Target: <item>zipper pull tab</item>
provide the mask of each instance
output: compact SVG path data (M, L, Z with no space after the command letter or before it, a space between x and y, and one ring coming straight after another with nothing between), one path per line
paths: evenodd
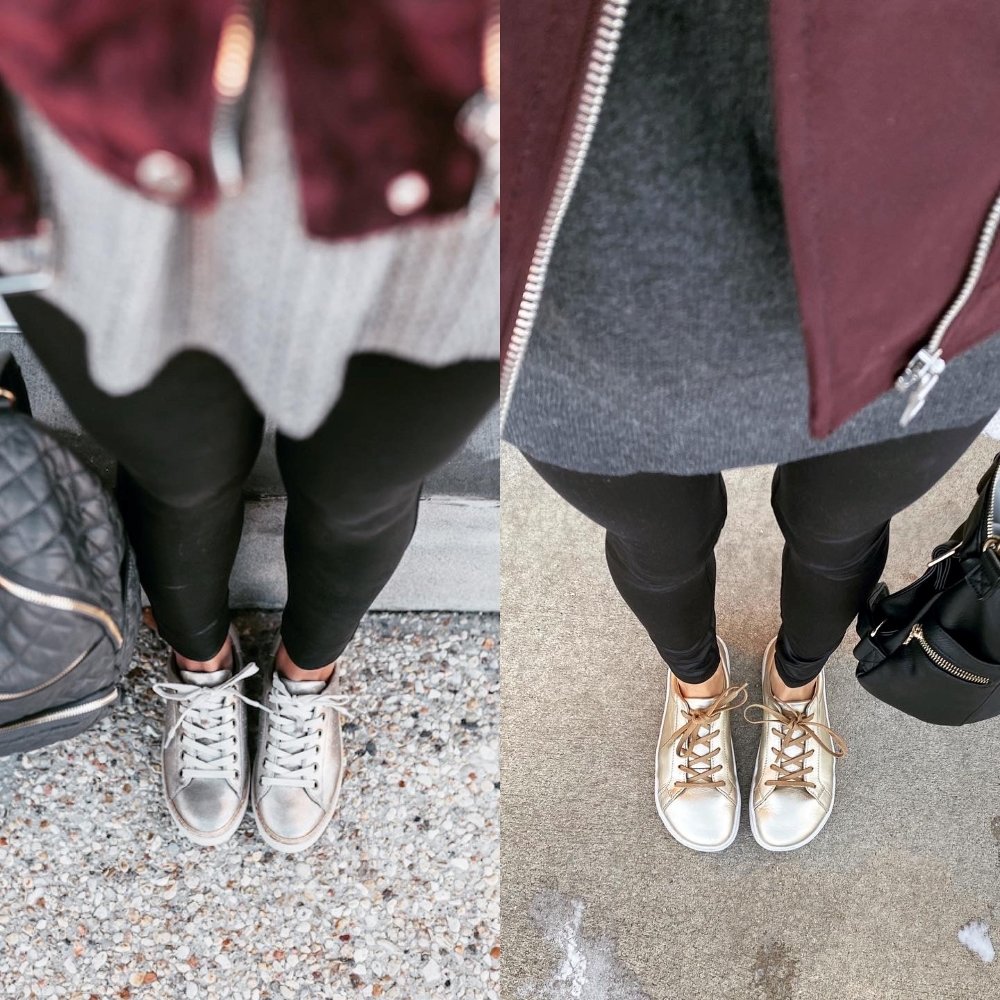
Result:
M896 387L898 391L909 394L904 410L900 418L900 426L906 427L923 407L930 392L938 381L946 366L939 350L931 352L925 346L911 360L902 374L897 378Z

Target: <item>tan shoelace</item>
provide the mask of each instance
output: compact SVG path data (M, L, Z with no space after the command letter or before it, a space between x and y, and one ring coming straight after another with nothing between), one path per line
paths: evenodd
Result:
M719 730L713 728L725 712L741 707L747 700L747 684L729 686L706 707L697 709L682 709L681 713L687 722L668 737L667 743L676 742L675 753L687 761L678 766L685 775L684 779L675 782L675 787L689 787L693 785L709 787L721 787L726 784L725 780L716 777L723 765L711 763L720 752L720 747L711 748L711 741L719 735ZM702 729L707 729L706 735L699 735ZM704 751L697 749L703 745Z
M765 780L764 785L780 788L816 788L815 783L807 780L807 775L814 771L813 767L805 765L815 752L814 748L806 749L806 740L813 739L822 748L836 758L841 758L847 754L847 743L831 728L815 721L812 716L804 711L788 709L777 711L763 704L755 703L744 709L744 717L747 722L757 725L765 725L777 721L778 726L771 729L771 733L780 739L775 761L768 766L777 773L777 777ZM753 719L747 714L751 708L760 708L764 716L759 719ZM830 736L830 745L824 743L817 730L821 730Z

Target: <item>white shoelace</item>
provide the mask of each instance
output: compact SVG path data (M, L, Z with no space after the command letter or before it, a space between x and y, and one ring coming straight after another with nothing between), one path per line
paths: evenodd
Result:
M180 733L181 767L181 781L200 778L238 780L239 755L238 748L237 701L263 709L260 705L237 690L236 685L259 671L256 664L250 663L223 684L210 687L178 682L153 683L153 690L167 701L176 702L184 707L167 735L166 746Z
M315 774L318 769L318 759L323 724L322 709L331 708L344 718L350 718L348 696L326 692L291 694L276 676L270 689L273 707L264 709L269 714L267 738L261 769L261 781L264 787L277 786L317 789L318 783Z

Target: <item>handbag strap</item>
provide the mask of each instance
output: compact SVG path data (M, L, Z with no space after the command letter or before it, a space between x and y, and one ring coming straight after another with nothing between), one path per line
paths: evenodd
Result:
M979 498L969 517L953 538L955 545L952 553L961 565L965 578L981 601L1000 589L1000 452L998 452L991 465L978 484Z
M969 515L946 542L936 547L924 573L897 595L890 595L884 583L880 583L871 594L859 619L860 644L855 649L874 648L883 656L892 655L906 639L911 625L928 615L932 607L949 594L966 585L970 586L980 602L1000 591L1000 538L995 537L1000 530L1000 451L977 485L978 498Z
M992 473L985 487L987 497L981 527L981 545L984 550L992 550L995 554L1000 547L1000 490L997 485L1000 480L1000 451L994 459L991 469Z

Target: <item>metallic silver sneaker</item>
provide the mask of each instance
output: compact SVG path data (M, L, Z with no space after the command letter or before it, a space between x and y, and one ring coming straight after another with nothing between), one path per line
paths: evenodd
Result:
M729 718L731 711L743 705L747 698L746 685L731 685L728 650L720 638L719 647L726 688L719 696L687 699L680 693L675 676L668 670L668 687L657 752L655 800L659 816L670 834L685 847L702 852L718 852L730 846L738 833L741 804Z
M247 743L245 703L255 704L242 694L243 681L257 672L256 664L243 665L237 635L230 631L233 647L233 668L207 673L180 670L173 654L169 657L166 682L153 684L153 689L166 701L165 726L162 748L162 783L167 807L178 827L191 841L203 846L219 845L228 840L238 827L247 808L250 770Z
M252 793L253 809L262 838L276 850L289 853L306 850L322 836L336 808L343 779L344 759L340 716L348 717L347 697L338 693L339 679L337 673L328 681L289 681L274 668L273 663L264 678L263 711L260 721L257 754L254 766Z
M780 702L771 693L770 678L776 642L776 638L767 646L762 665L762 704L748 706L744 714L748 722L763 726L751 792L751 830L757 842L768 851L791 851L805 846L820 833L832 812L835 795L835 761L847 753L846 743L830 728L824 676L820 673L812 698L807 701ZM749 708L759 708L763 715L758 720L748 717Z

